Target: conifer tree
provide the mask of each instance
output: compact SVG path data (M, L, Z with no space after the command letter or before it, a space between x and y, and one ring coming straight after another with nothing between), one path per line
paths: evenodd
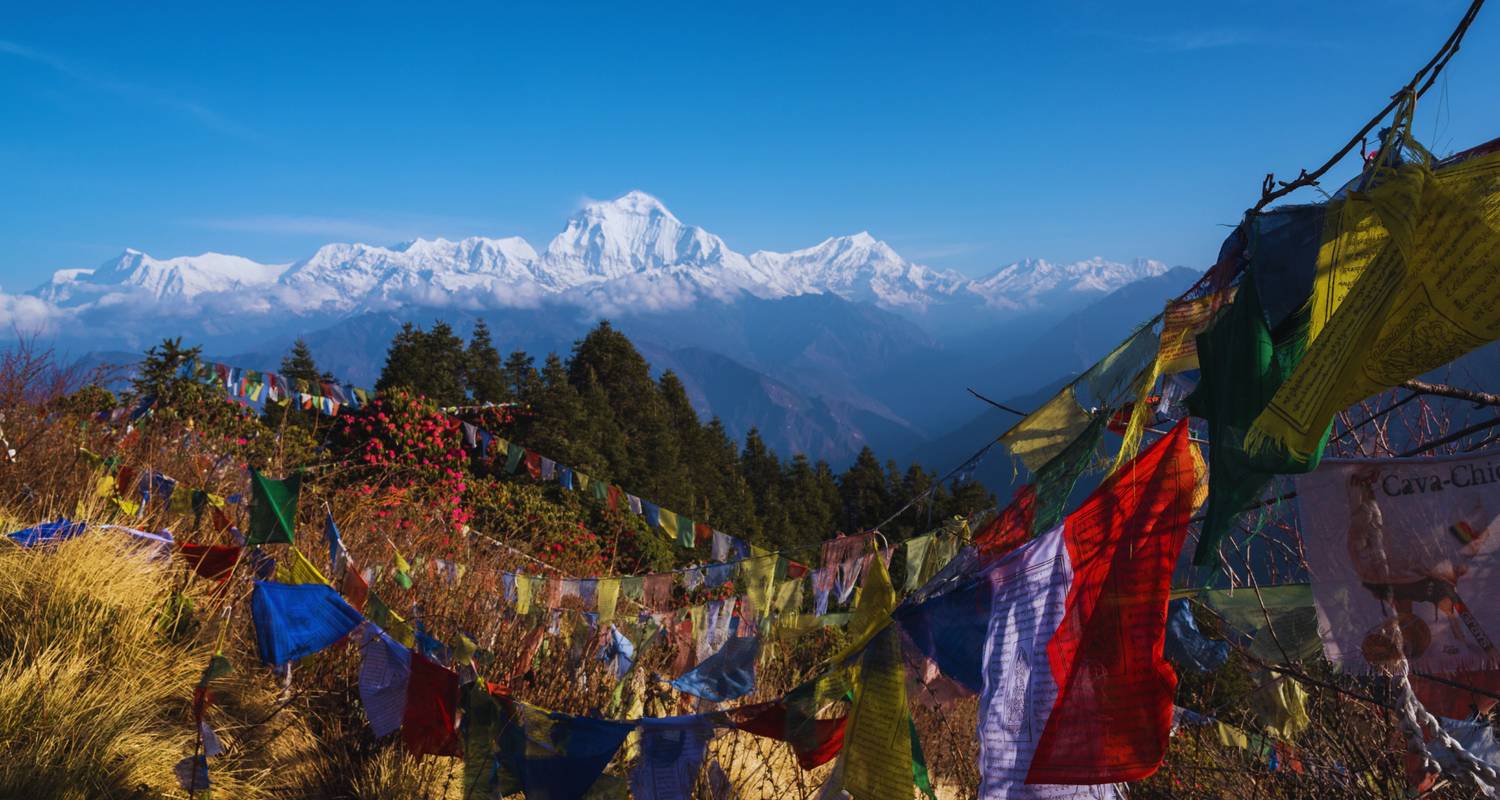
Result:
M531 404L536 401L541 387L541 380L535 368L535 361L531 356L523 351L518 350L512 352L506 359L503 369L504 378L508 392L515 401L525 404Z
M140 364L138 373L132 380L132 395L137 398L154 397L159 405L171 406L195 396L200 385L192 376L182 376L183 368L195 362L201 356L201 347L183 347L181 337L165 339L160 343L151 347Z
M839 484L843 502L844 523L851 533L879 523L882 519L882 514L888 503L887 477L870 446L865 446L858 455L853 465L841 476Z
M282 359L279 369L280 376L290 381L302 380L312 384L327 380L329 376L318 369L310 349L305 340L299 336L295 341L289 353Z
M467 348L467 368L469 388L475 403L500 403L510 399L505 373L502 368L500 354L493 343L490 330L482 318L475 322Z

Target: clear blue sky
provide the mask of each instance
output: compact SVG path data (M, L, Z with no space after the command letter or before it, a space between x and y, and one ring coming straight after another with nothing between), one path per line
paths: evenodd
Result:
M434 10L416 3L179 4L157 2L0 10L0 284L8 291L27 289L61 266L94 266L129 245L161 257L216 250L268 261L296 260L328 240L392 242L415 236L523 235L540 249L581 201L639 188L661 197L679 217L720 234L736 249L790 249L866 228L911 258L976 274L1015 258L1149 257L1199 266L1210 261L1225 230L1254 199L1266 170L1288 177L1339 146L1437 47L1467 4L1458 0L1365 3L1232 2L1135 5L1112 2L897 4L599 3L480 4ZM1500 14L1499 6L1484 11L1444 80L1419 110L1418 135L1445 153L1500 133Z

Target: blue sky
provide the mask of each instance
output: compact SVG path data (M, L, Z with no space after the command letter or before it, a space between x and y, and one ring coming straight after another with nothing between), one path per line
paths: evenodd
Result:
M1199 266L1211 260L1228 225L1255 199L1265 171L1287 177L1317 164L1373 113L1447 35L1466 1L1367 3L1157 3L1144 10L1117 3L897 3L489 4L432 9L420 4L120 4L0 10L0 283L9 292L31 287L59 267L94 266L129 246L163 257L215 250L270 261L295 261L326 241L392 242L416 236L521 235L541 249L579 203L639 188L657 195L682 219L717 232L738 250L803 248L829 235L868 230L911 258L976 274L1017 258L1150 257ZM1500 8L1483 12L1447 74L1419 109L1417 134L1441 153L1500 135Z

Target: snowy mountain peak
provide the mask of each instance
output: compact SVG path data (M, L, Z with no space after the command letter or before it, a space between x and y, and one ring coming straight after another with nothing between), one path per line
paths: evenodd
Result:
M968 287L989 305L1006 308L1033 307L1045 305L1062 293L1093 292L1105 293L1135 281L1164 274L1170 268L1164 262L1138 258L1129 263L1114 262L1098 256L1088 259L1060 265L1043 259L1027 259L1002 266L985 277L974 280Z
M126 248L119 256L92 270L82 269L58 270L51 280L35 293L44 299L62 305L71 305L91 300L110 289L142 291L158 301L172 298L189 299L205 293L269 286L287 270L287 264L263 264L242 257L209 252L194 256L185 256L159 260L133 248Z

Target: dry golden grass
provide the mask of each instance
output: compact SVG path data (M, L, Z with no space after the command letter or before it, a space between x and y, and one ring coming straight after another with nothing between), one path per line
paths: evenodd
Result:
M161 615L172 593L175 575L167 564L119 533L93 533L58 546L25 550L7 544L0 548L0 797L95 798L182 796L172 766L195 750L196 736L191 715L192 692L213 648L200 619L197 635L169 638L162 633ZM214 789L222 796L245 798L286 796L306 774L314 743L293 709L276 711L277 689L260 670L241 660L233 674L214 683L215 703L206 716L219 733L228 753L209 760Z

